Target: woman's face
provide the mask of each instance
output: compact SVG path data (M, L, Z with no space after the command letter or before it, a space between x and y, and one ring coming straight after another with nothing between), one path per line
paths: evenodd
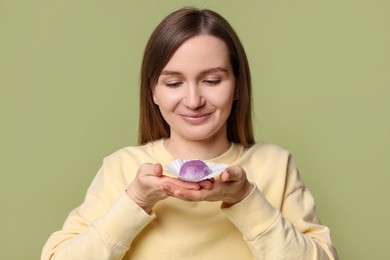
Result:
M170 126L171 134L170 138L178 140L205 141L215 138L226 138L227 120L230 114L235 94L235 80L230 62L227 48L224 42L215 37L208 35L199 35L188 40L182 44L174 54L160 74L158 81L153 93L154 102L158 105L161 112L165 120Z

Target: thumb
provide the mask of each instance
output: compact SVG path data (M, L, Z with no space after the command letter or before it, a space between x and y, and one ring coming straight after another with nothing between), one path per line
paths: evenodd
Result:
M161 164L157 163L155 164L154 165L154 172L156 177L158 177L162 176L163 172L163 169Z
M221 175L221 180L224 182L235 181L239 181L242 177L243 171L240 167L236 166L234 166L227 168Z

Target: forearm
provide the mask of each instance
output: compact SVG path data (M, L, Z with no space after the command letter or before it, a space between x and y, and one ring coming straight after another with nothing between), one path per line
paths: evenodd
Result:
M132 241L136 236L154 217L147 214L140 208L124 193L119 198L105 214L89 223L79 214L74 214L69 217L64 227L64 229L53 234L49 239L43 250L41 259L121 259L129 249Z
M289 221L284 219L280 216L270 229L252 239L246 238L246 241L255 259L291 259L314 260L334 260L338 259L337 254L331 244L317 239L304 234L295 228Z
M109 237L98 227L93 224L88 229L88 231L62 242L59 246L44 250L43 249L41 260L45 259L72 259L76 260L80 259L122 259L123 255L129 250L129 247L121 244L117 241ZM49 239L54 240L61 239L61 235L52 234L54 235Z
M314 260L321 259L338 259L337 255L331 243L328 228L317 223L312 223L299 220L299 228L295 227L290 220L283 218L281 211L273 207L256 187L247 198L238 204L229 208L223 209L227 216L241 232L251 251L255 259L310 259Z

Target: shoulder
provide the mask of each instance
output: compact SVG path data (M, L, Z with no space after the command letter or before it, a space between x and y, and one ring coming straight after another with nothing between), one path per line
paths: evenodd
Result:
M127 167L131 165L138 167L141 164L147 162L152 162L153 160L155 151L154 150L153 143L146 143L148 144L133 146L128 146L121 148L110 154L103 159L103 165L106 167Z
M106 160L112 160L119 159L124 157L133 156L141 156L150 153L152 149L151 148L151 143L148 143L143 145L127 146L123 147L117 150L105 157Z
M244 151L243 155L248 156L254 156L263 158L284 159L288 159L291 155L290 151L289 151L282 147L275 144L270 143L263 141L256 143L250 147L244 150Z
M246 171L249 180L255 182L260 190L272 203L277 208L281 207L283 198L290 194L304 185L300 178L299 173L294 160L290 152L286 149L277 145L265 142L259 142L246 149L242 155L240 162L242 168Z
M245 148L242 153L237 162L237 164L244 168L250 176L257 176L254 178L259 178L263 179L267 175L270 179L280 178L282 182L286 176L291 160L291 155L289 151L277 145L265 142L258 142L248 148Z
M251 176L255 179L265 181L265 179L269 179L270 183L275 182L278 180L282 183L284 183L287 176L295 167L291 154L288 150L277 145L265 142L259 142L248 148L246 148L242 154L238 162L247 172Z

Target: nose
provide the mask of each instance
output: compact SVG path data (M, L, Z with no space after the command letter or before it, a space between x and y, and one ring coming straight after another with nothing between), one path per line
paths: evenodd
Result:
M184 102L185 106L186 106L191 109L196 109L204 105L204 98L201 92L201 89L196 84L192 84L187 86L186 97L185 95Z

